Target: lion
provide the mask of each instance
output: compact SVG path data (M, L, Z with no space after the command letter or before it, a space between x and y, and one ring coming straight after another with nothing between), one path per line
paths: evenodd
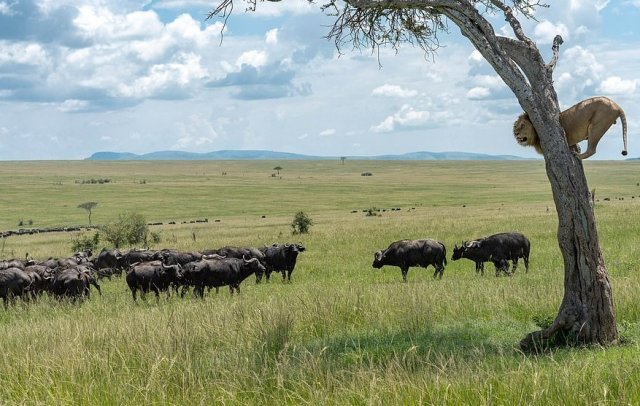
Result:
M611 126L616 123L616 118L620 118L622 124L624 148L622 152L623 157L627 155L627 123L625 114L622 108L609 98L601 96L587 99L580 102L560 113L560 123L565 132L568 145L577 153L580 159L585 159L595 154L598 143ZM539 137L527 114L523 113L515 122L513 126L514 137L521 146L533 146L538 153L542 154ZM584 140L588 140L587 150L581 154L578 143Z

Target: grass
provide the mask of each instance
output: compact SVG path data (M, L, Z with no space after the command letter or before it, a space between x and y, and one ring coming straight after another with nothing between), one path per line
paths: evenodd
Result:
M549 404L638 403L640 399L640 317L637 246L640 196L638 162L584 162L591 188L596 188L596 207L601 243L613 286L617 318L625 344L611 348L561 349L544 356L525 356L517 350L517 341L536 328L535 321L556 315L562 296L562 262L555 237L557 220L542 162L326 162L286 162L172 162L152 163L38 162L0 163L0 229L16 229L19 218L34 219L34 226L85 224L88 216L77 205L88 200L99 202L91 218L96 224L112 220L122 210L140 211L151 221L162 221L160 247L192 249L302 241L308 249L301 254L290 284L282 284L276 274L270 284L242 283L242 294L231 297L225 290L201 300L164 297L134 304L122 278L103 282L103 296L94 295L80 307L46 298L0 311L0 399L5 403L134 404L146 403L195 404L227 403L312 404ZM507 230L520 230L532 240L531 266L525 275L522 264L515 276L494 278L491 264L485 277L476 277L473 263L464 260L448 263L443 280L432 280L433 269L412 268L405 285L397 268L372 269L373 253L398 239L432 237L446 243L449 258L455 242ZM23 257L26 251L37 258L69 255L70 234L56 233L6 238L2 257ZM309 235L291 236L290 223L296 211L305 210L315 220ZM73 181L93 178L113 178L111 185L82 185ZM403 209L368 218L362 211L370 207ZM282 165L281 178L271 178L272 167ZM206 217L210 223L180 223ZM372 177L360 177L365 170L373 173Z

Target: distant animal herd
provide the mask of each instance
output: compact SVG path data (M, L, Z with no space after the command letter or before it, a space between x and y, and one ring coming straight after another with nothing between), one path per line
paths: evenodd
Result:
M191 288L195 297L203 298L206 290L228 286L231 293L240 292L240 284L251 275L255 275L257 284L264 278L268 283L273 272L281 273L283 281L291 282L291 276L296 265L298 254L307 250L301 243L268 245L262 248L229 246L196 252L185 252L172 249L152 250L132 250L104 249L93 258L90 251L78 252L69 258L52 258L38 262L28 258L0 261L0 294L6 307L10 301L18 297L28 300L35 300L45 292L54 298L79 301L90 297L92 286L101 294L100 279L123 276L134 300L152 291L159 300L160 293L165 291L169 298L172 291L184 298ZM524 260L526 271L529 263L530 244L525 235L515 232L497 234L465 242L453 249L452 261L464 258L474 261L476 273L484 275L484 262L493 262L497 276L515 274L520 257ZM435 267L434 278L442 278L447 263L445 246L440 242L430 239L418 240L403 240L392 243L387 249L375 252L372 266L378 269L386 265L399 267L406 283L409 267Z
M153 291L158 299L161 292L179 292L183 298L191 288L196 297L204 297L205 290L228 286L232 294L240 291L240 283L254 273L258 283L265 274L268 282L272 272L281 272L283 280L290 281L299 253L305 251L303 244L275 244L260 248L227 247L199 252L182 252L170 249L157 250L102 250L94 259L91 252L78 252L72 258L54 259L38 262L29 259L0 261L0 293L5 305L14 298L34 299L46 292L55 297L78 301L89 297L92 285L101 295L99 279L126 274L126 281L135 302L139 291L143 297ZM620 118L622 125L624 147L622 154L627 155L627 122L623 109L607 97L594 97L582 101L560 113L560 123L564 130L569 147L583 160L596 152L597 144L609 128ZM474 261L476 273L484 275L484 262L494 263L496 276L516 273L520 257L524 260L526 273L529 265L530 241L519 232L508 232L464 242L453 247L452 261L464 258ZM399 267L406 283L409 267L435 267L434 278L442 278L447 262L445 245L433 239L403 240L394 242L386 249L375 252L372 267L379 269L386 265ZM522 114L513 124L513 135L521 146L532 146L542 154L539 137L527 114ZM588 142L587 151L581 154L578 143L584 140Z

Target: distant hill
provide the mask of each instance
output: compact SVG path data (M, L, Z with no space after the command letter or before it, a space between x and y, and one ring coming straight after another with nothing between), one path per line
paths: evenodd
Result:
M223 150L204 153L199 153L179 151L160 151L140 155L126 152L96 152L86 160L316 160L339 159L339 156L318 156L263 150ZM350 160L522 160L526 158L509 155L495 155L461 152L431 152L422 151L403 154L368 156L346 156Z

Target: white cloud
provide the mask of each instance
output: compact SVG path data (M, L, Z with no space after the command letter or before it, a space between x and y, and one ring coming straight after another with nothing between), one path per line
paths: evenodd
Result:
M473 63L479 63L484 61L485 60L481 53L477 50L473 50L471 54L469 55L468 60L472 62Z
M635 92L638 81L636 80L626 80L621 78L617 76L613 76L607 78L600 83L599 90L600 92L608 94L632 94Z
M265 40L266 44L273 45L277 44L278 42L278 30L279 29L275 28L270 30L265 34Z
M188 119L177 124L177 131L180 135L180 136L172 147L173 149L188 150L193 150L207 152L210 147L214 144L216 138L218 138L218 134L213 125L206 117L198 114L195 114L188 117Z
M569 5L569 9L572 11L576 11L585 8L589 7L594 8L599 12L603 10L608 4L611 0L570 0ZM634 0L637 1L639 0Z
M164 27L158 16L154 11L139 11L127 14L117 15L113 13L105 7L94 7L86 5L78 8L78 15L73 22L80 30L85 37L98 41L109 42L115 39L120 40L142 38L146 38L158 35Z
M406 89L396 85L385 84L376 88L372 91L372 95L379 96L395 97L404 98L409 98L417 96L418 92L415 90Z
M491 92L489 88L485 87L474 87L467 92L466 97L471 100L479 100L487 98L491 95Z
M555 36L560 34L566 42L569 38L569 30L566 25L562 23L554 24L547 20L545 20L536 25L534 30L534 34L537 41L545 44L552 43Z
M243 53L238 57L235 63L236 67L240 68L243 65L248 65L252 66L256 68L266 65L267 61L267 56L266 52L262 51L255 50L251 50Z
M14 3L9 3L5 1L0 1L0 15L2 15L11 16L15 14L15 11L11 8L16 4Z
M371 127L371 132L380 133L391 132L395 130L423 126L427 123L430 117L430 113L427 111L419 111L408 105L404 105L398 112L386 118L378 125Z
M29 65L40 66L46 65L50 62L47 53L40 44L34 43L27 43L23 42L11 43L7 41L0 41L0 65L9 63Z
M154 97L159 92L175 90L174 87L181 89L187 88L191 83L207 77L208 75L206 69L200 64L201 56L190 53L177 55L172 62L164 64L158 64L151 67L147 75L138 78L130 85L125 83L121 83L117 90L117 94L127 97L139 98L148 97Z
M84 100L71 99L67 99L62 103L58 105L58 110L62 112L75 112L82 111L89 107L89 102Z
M326 129L320 132L319 135L322 136L329 136L334 135L336 134L336 130L332 128L330 129Z
M297 137L300 140L306 139L309 135L308 133L305 133Z

